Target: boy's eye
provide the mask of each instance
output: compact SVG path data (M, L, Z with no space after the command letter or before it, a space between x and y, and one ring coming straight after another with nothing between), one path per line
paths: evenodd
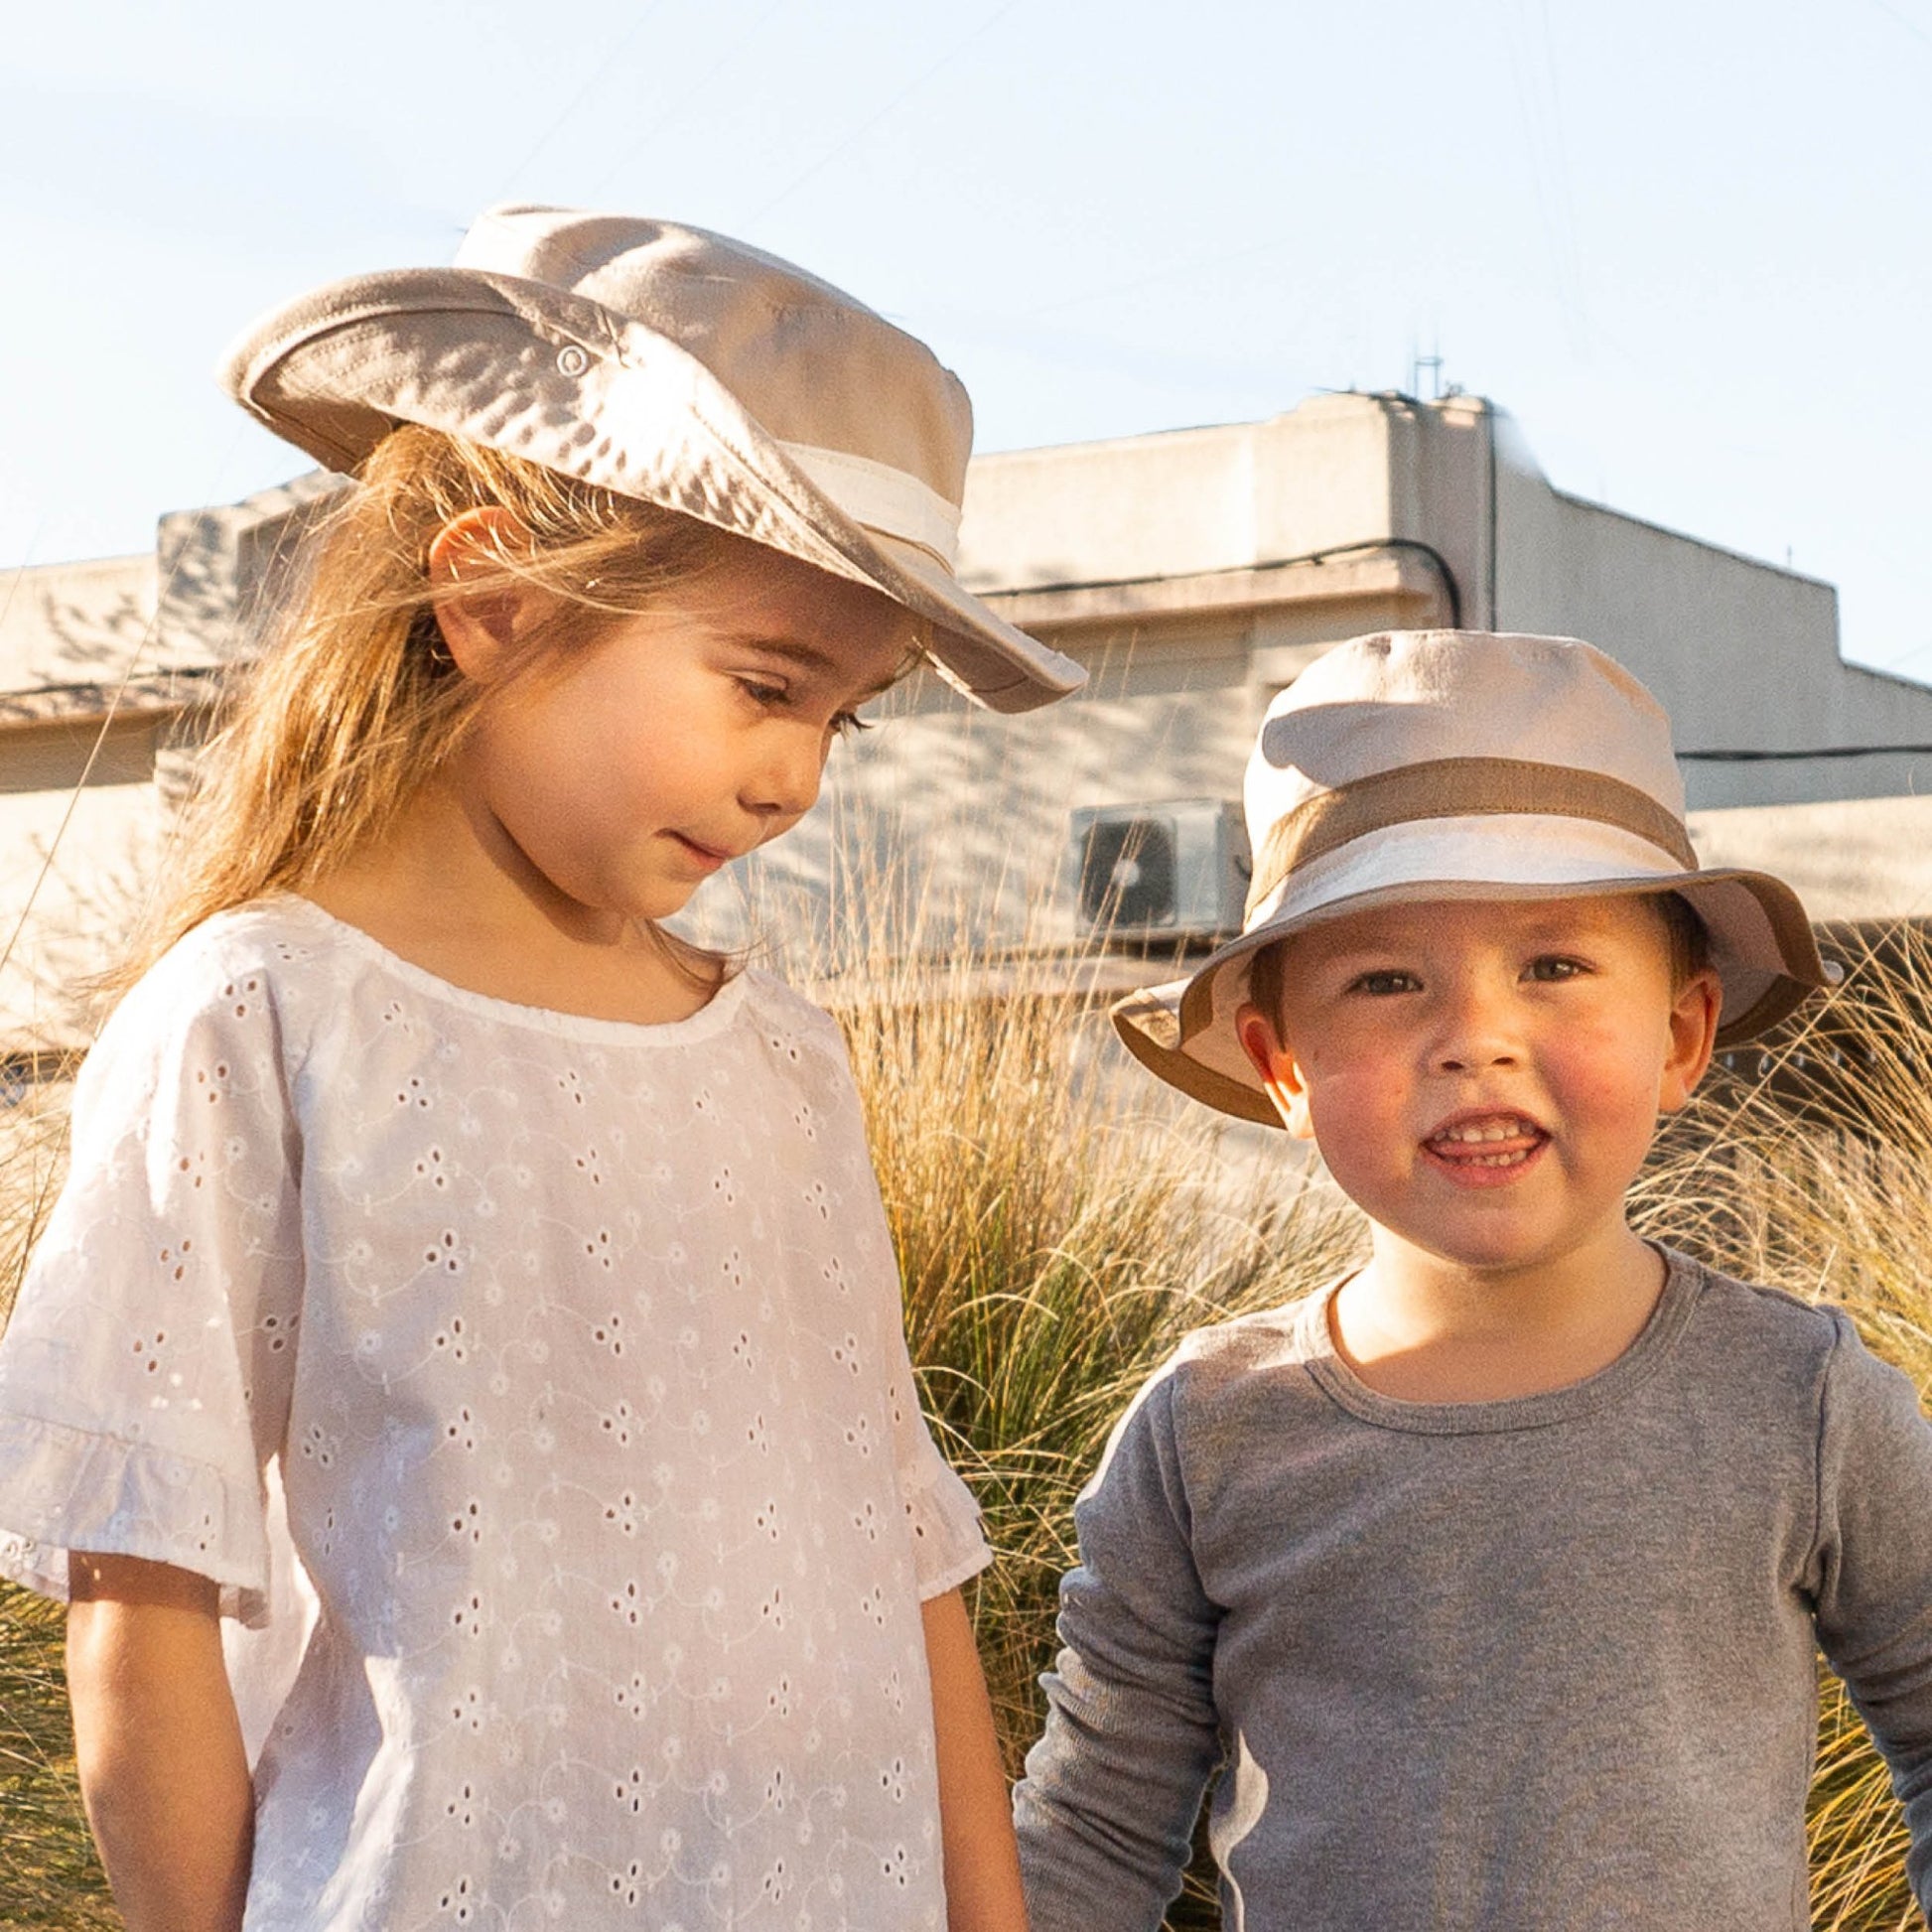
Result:
M843 737L872 730L875 726L852 711L844 711L835 715L831 728L834 734Z
M1537 982L1555 982L1578 976L1586 970L1582 962L1570 957L1557 955L1544 955L1532 960L1526 970L1526 977Z
M789 693L785 686L741 674L736 680L749 697L759 704L777 707L788 701Z
M1414 974L1398 969L1379 969L1361 974L1351 982L1349 990L1364 993L1374 998L1418 990L1420 982Z

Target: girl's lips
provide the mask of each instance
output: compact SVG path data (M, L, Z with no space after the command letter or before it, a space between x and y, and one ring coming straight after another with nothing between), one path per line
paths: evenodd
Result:
M670 835L693 861L707 871L716 871L737 855L703 845L685 835L672 831Z

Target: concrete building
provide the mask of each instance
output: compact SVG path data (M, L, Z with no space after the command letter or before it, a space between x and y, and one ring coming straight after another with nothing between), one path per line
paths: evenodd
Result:
M1932 909L1931 862L1912 795L1932 788L1932 750L1885 756L1786 756L1875 746L1932 746L1932 690L1842 661L1833 588L1562 493L1536 468L1506 417L1476 397L1429 402L1349 393L1319 397L1273 421L983 457L973 465L962 538L962 574L1006 616L1091 667L1087 692L1057 707L1007 721L972 713L935 678L916 679L887 701L893 728L854 747L833 800L741 885L757 923L795 930L801 916L774 904L830 906L835 933L862 931L883 874L921 908L929 943L1076 937L1124 820L1139 818L1177 878L1241 862L1214 809L1237 796L1253 734L1271 697L1335 640L1381 628L1454 624L1587 636L1634 670L1669 708L1700 833L1739 862L1776 863L1789 846L1838 915ZM1833 839L1856 842L1860 856L1841 872L1800 809L1830 803ZM1776 805L1787 814L1747 831L1734 812ZM1183 812L1144 810L1167 801L1198 801ZM1090 836L1112 813L1115 841ZM1880 875L1869 855L1895 853Z
M156 561L152 555L15 572L0 578L0 1081L72 1043L75 1022L72 983L100 960L99 937L119 924L138 880L151 872L155 836L165 817L161 783L170 732L181 710L154 648Z
M1066 945L1104 916L1158 944L1180 944L1238 920L1245 849L1229 813L1259 718L1272 696L1332 642L1378 628L1455 624L1585 635L1629 665L1671 709L1700 846L1711 859L1774 865L1812 890L1820 917L1932 911L1932 750L1819 757L1859 747L1932 747L1932 690L1841 661L1834 589L1559 491L1487 401L1349 394L1319 396L1271 421L983 457L972 465L961 574L1008 617L1090 666L1088 691L1061 706L1010 720L971 710L935 677L915 676L880 705L891 727L839 748L822 804L796 834L709 887L694 914L700 930L734 943L773 938L833 964L878 936L931 950ZM332 480L314 476L229 508L164 517L156 556L0 575L0 936L15 930L30 893L33 912L0 972L0 1054L72 1038L68 987L155 868L167 810L222 665L251 651L296 532Z

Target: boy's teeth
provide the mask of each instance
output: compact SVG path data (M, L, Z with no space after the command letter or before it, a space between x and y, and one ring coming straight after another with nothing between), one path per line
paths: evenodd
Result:
M1442 1151L1443 1158L1465 1168L1517 1168L1530 1160L1543 1133L1533 1122L1520 1117L1499 1116L1445 1128L1432 1137L1432 1144ZM1451 1156L1449 1149L1461 1150Z

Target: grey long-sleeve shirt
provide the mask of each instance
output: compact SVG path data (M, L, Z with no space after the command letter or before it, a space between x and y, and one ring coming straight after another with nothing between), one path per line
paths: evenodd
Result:
M1227 1926L1242 1932L1767 1932L1809 1925L1803 1816L1816 1725L1815 1643L1845 1679L1889 1760L1912 1832L1911 1879L1922 1908L1932 1904L1932 1434L1907 1379L1866 1353L1844 1314L1734 1282L1674 1254L1658 1310L1626 1354L1582 1385L1520 1400L1455 1406L1403 1403L1369 1391L1333 1354L1322 1297L1195 1334L1129 1410L1076 1512L1083 1563L1065 1579L1047 1725L1015 1800L1034 1932L1153 1929L1175 1890L1205 1783L1225 1756L1210 1815Z

